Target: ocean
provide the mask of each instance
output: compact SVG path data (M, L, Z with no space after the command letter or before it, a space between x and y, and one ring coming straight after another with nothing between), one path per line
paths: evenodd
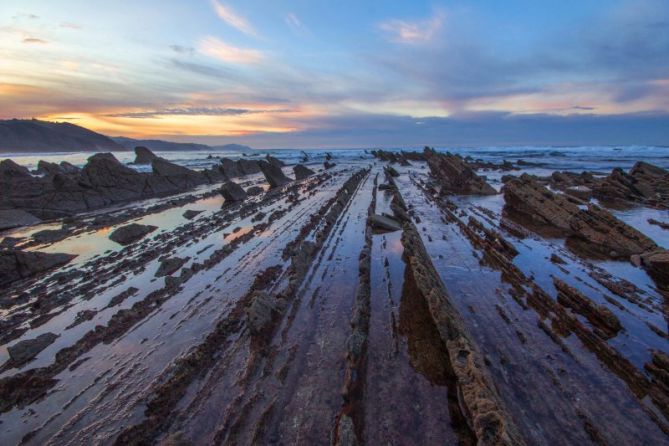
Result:
M437 147L437 151L447 151L461 155L492 162L500 163L504 160L516 161L521 159L533 164L529 170L537 175L548 174L555 170L576 171L586 170L604 174L608 173L615 167L630 169L636 161L642 160L669 169L669 147L649 146L599 146L553 147L531 146L501 147L488 146L471 148L451 147ZM204 152L175 151L163 152L157 151L156 154L176 163L196 170L210 167L218 162L217 157L226 157L234 159L245 157L252 159L270 154L289 164L299 163L304 155L301 149L282 149L280 150L258 150L253 153L208 151ZM0 159L8 158L31 169L35 169L39 160L54 162L67 161L78 166L83 166L92 153L86 152L59 152L55 153L34 153L28 154L10 153L0 154ZM335 163L338 159L344 161L366 159L371 159L370 149L348 149L320 150L312 149L304 152L309 156L309 163L323 162L327 152L332 153ZM152 168L147 165L132 165L135 156L133 151L112 152L121 161L140 171L148 171ZM423 148L385 149L398 152L399 150L418 151Z

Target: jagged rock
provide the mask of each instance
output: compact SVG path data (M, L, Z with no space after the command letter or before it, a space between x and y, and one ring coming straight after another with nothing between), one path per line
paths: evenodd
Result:
M58 174L41 177L30 175L27 169L10 160L0 161L0 210L21 209L41 219L60 218L80 212L101 208L116 203L172 194L182 192L191 187L209 182L213 183L225 179L219 168L198 173L156 157L152 162L156 173L140 173L118 161L112 153L99 153L89 157L87 164L80 170L68 163L61 163ZM48 169L57 170L49 164Z
M650 275L660 288L669 291L669 251L662 249L656 249L641 255L641 262Z
M88 162L82 170L79 183L85 187L95 189L102 195L101 202L95 204L103 205L107 203L112 203L116 201L127 201L141 198L144 194L146 183L144 176L138 172L126 166L119 161L110 153L99 153L89 157Z
M137 164L151 164L153 160L158 159L158 156L154 154L151 150L146 147L142 146L138 146L133 149L136 155L134 163Z
M246 191L247 195L251 196L258 195L264 192L264 189L260 186L251 186L253 187L249 187Z
M184 189L198 185L203 184L207 181L203 174L173 163L162 158L157 157L151 161L151 164L154 174L165 178L180 189Z
M266 162L261 161L257 164L259 164L260 168L271 188L279 187L284 185L288 183L293 180L285 176L281 168L277 167Z
M259 173L261 172L260 165L260 161L254 160L241 159L237 161L237 163L240 171L242 175L247 175Z
M570 219L570 227L576 237L587 241L590 246L588 248L608 257L615 258L628 258L634 254L639 254L657 248L656 244L642 233L618 219L606 210L591 204L585 210L581 210Z
M489 185L483 177L476 175L474 169L467 164L461 157L448 153L444 154L438 153L432 149L426 148L424 154L430 168L432 175L439 183L442 189L442 193L466 194L479 195L494 195L497 193L493 187Z
M579 291L559 279L554 278L554 285L558 292L557 300L561 304L584 316L590 323L601 331L605 338L609 338L615 336L622 328L620 321L606 306L595 304L588 298Z
M242 175L238 165L234 160L227 158L222 158L220 161L220 168L225 175L229 178L234 178Z
M5 285L18 280L30 277L37 274L65 264L71 261L76 255L65 254L61 253L46 253L35 251L24 251L13 249L0 250L0 285Z
M550 260L551 262L557 264L566 264L566 261L556 254L554 252L552 255L551 253Z
M593 195L598 199L613 206L634 203L639 203L662 208L669 208L669 171L639 160L627 174L620 168L613 169L612 173L593 186Z
M301 164L296 164L293 168L296 180L301 180L306 178L316 173L312 170Z
M565 235L571 233L570 220L579 210L578 205L566 196L554 194L537 182L530 175L525 174L507 181L503 188L505 204L504 212L534 229L545 229L554 228Z
M254 160L240 159L236 161L228 158L222 158L220 161L220 168L227 178L234 178L260 172L259 161Z
M39 354L43 350L53 343L59 336L49 332L41 334L37 338L21 341L7 348L8 353L14 365L17 366L21 365L29 361Z
M650 218L647 221L649 224L658 226L663 229L665 230L669 230L669 223L667 223Z
M530 176L523 173L520 178L507 182L503 188L505 202L504 213L534 230L550 232L551 234L569 237L568 246L582 254L601 256L611 258L628 258L634 254L639 254L656 248L655 243L643 234L618 219L606 210L592 204L583 209L578 205L579 201L566 195L556 194L550 191Z
M330 152L326 152L325 157L326 160L328 161L332 160L333 156Z
M0 248L12 248L16 246L19 243L25 239L22 237L4 237L0 243Z
M64 174L65 172L60 165L42 160L39 160L37 167L37 173L46 176L54 176L57 174Z
M401 224L395 219L385 215L373 214L369 216L369 223L373 228L386 231L397 231L402 229Z
M270 164L276 167L280 168L285 166L285 163L284 163L280 160L268 154L266 156L266 161Z
M0 210L0 230L9 229L17 227L31 225L39 223L41 220L28 212L20 209L7 209L3 210Z
M565 193L578 198L585 201L589 201L592 197L593 193L591 189L586 186L572 186L565 189Z
M328 161L324 162L324 168L327 170L332 168L336 166L336 164Z
M277 301L272 295L264 291L256 291L253 296L249 305L246 309L246 314L248 326L252 333L258 335L264 333L271 323L273 316L277 306Z
M0 176L7 179L16 178L30 178L31 174L27 168L16 163L12 160L6 159L0 162Z
M48 230L48 229L36 232L32 234L32 239L41 244L52 243L62 240L68 236L68 231L61 228L61 229Z
M77 174L81 172L80 168L66 161L61 161L60 163L60 167L64 174L71 175Z
M182 214L184 218L190 220L194 218L198 215L204 211L200 210L189 210L191 209L187 210Z
M133 223L119 228L115 230L110 234L109 238L114 241L122 245L127 245L140 239L157 229L157 226L148 225L144 225Z
M224 198L226 202L236 202L245 200L247 198L247 194L241 186L236 183L229 181L222 185L220 192Z
M391 177L399 177L399 172L391 166L385 166L384 170L386 174L387 175Z
M158 269L155 274L155 277L162 277L167 276L172 274L182 267L190 258L186 258L175 257L169 258L162 261Z

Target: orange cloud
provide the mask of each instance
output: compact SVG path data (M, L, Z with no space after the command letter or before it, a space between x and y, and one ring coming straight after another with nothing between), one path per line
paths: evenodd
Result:
M445 17L442 12L437 12L430 19L419 21L407 21L395 19L384 22L379 25L380 29L390 35L391 40L399 43L414 44L425 43L431 41L436 34L442 29Z
M232 45L228 44L217 38L210 36L205 38L200 42L199 51L208 56L227 62L246 64L255 63L261 61L264 57L262 52L258 50L236 47Z
M243 17L237 14L228 6L222 4L216 0L212 0L212 5L217 14L224 22L245 34L253 36L258 36L252 25Z

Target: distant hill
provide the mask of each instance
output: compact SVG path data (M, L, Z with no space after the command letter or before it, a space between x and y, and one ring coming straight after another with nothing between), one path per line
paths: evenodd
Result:
M213 150L218 151L225 151L242 152L247 153L255 151L251 147L243 145L237 144L225 144L227 145L216 146L212 147Z
M150 139L136 139L124 137L110 137L116 142L129 150L133 150L136 146L143 146L153 151L211 151L216 150L206 144L187 143L183 143Z
M0 152L45 152L78 151L94 152L99 151L113 151L126 150L124 147L108 137L71 123L42 121L33 119L27 120L12 119L10 120L0 120Z
M203 144L189 143L183 143L151 139L149 140L134 139L125 137L111 137L114 141L120 144L129 150L133 150L137 146L143 146L153 151L192 151L213 152L218 151L251 152L254 150L247 146L236 144L230 144L219 146L211 146Z

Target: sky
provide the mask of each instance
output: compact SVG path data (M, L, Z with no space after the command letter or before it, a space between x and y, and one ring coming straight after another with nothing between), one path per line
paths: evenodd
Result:
M31 118L71 122L108 135L200 142L210 144L243 143L262 148L445 146L466 145L669 145L669 0L453 0L449 1L337 0L141 0L48 0L1 0L0 5L0 119Z

